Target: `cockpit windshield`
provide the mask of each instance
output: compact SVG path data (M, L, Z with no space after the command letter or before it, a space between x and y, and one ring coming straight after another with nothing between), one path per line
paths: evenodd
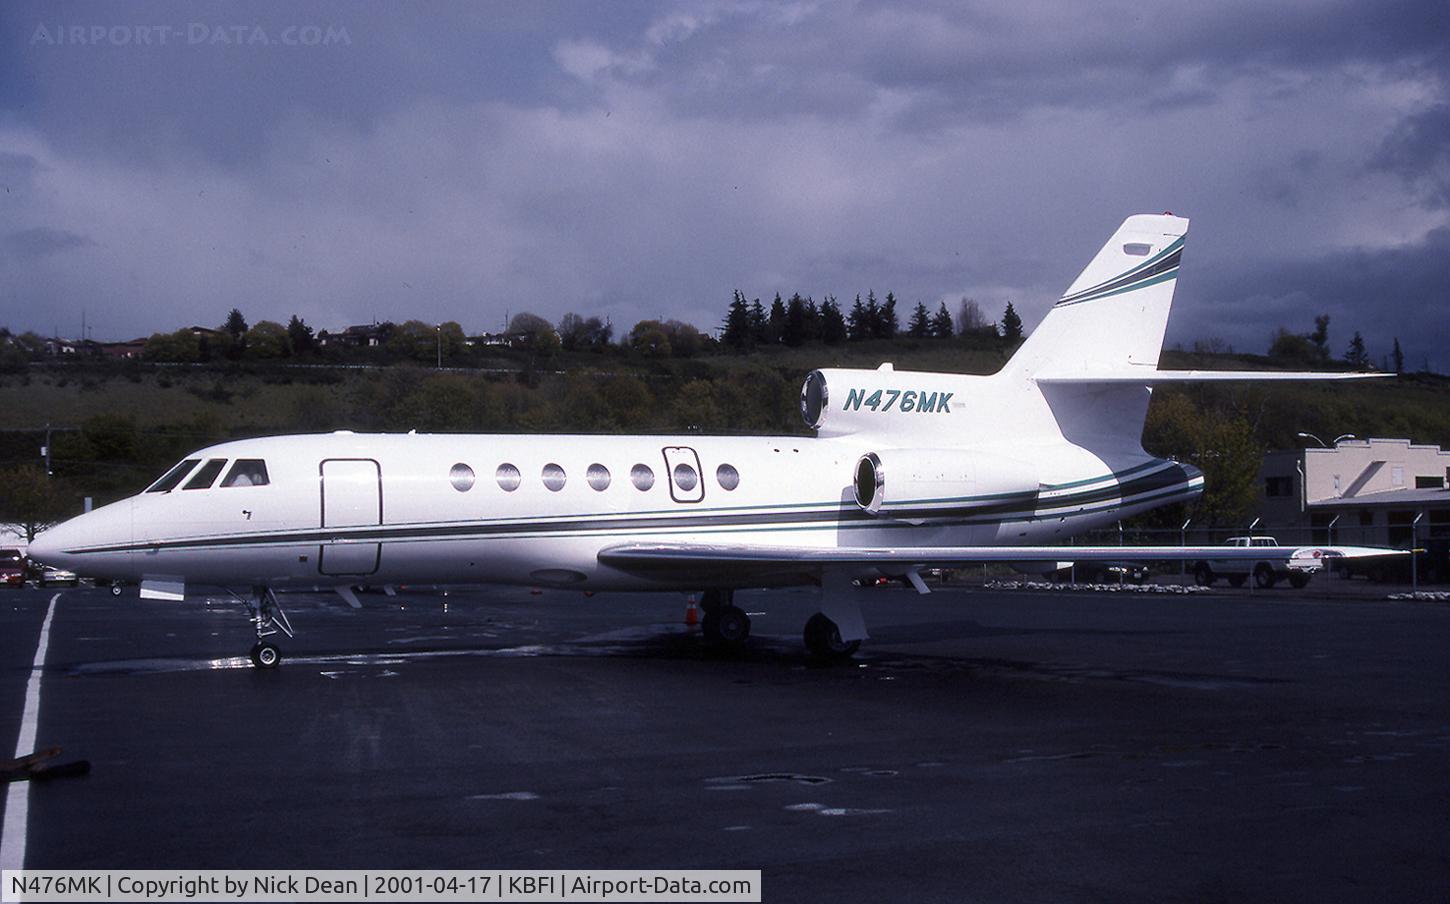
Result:
M265 460L255 459L238 459L233 465L219 486L224 487L259 486L267 485L269 481Z
M162 493L172 491L200 461L199 457L184 460L175 466L144 492L150 493Z
M204 466L197 470L195 474L184 486L184 490L206 489L211 486L226 464L226 459L211 459Z

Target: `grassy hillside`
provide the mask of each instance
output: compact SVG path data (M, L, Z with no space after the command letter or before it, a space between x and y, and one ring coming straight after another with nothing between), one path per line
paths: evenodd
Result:
M745 355L714 355L685 359L651 359L609 354L561 354L542 364L505 350L479 368L440 371L412 364L373 367L303 366L264 363L174 366L66 362L0 377L0 467L37 460L46 424L58 428L51 446L56 474L71 492L109 498L136 491L182 454L211 442L243 436L332 429L462 432L513 431L806 433L795 410L800 381L815 366L873 367L888 359L899 369L993 373L1007 357L1005 348L968 349L955 342L903 339L892 342L768 349ZM1226 494L1205 514L1230 519L1252 491L1239 474L1265 450L1302 444L1294 434L1392 436L1450 445L1450 380L1431 374L1349 384L1166 387L1157 391L1144 440L1150 451L1201 464ZM1256 369L1274 366L1262 357L1169 353L1162 366L1175 368Z

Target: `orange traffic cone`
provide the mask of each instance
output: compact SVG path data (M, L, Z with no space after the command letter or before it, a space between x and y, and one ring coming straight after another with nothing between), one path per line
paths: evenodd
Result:
M687 606L685 616L685 625L689 627L697 626L700 622L700 617L698 604L694 596L687 597Z

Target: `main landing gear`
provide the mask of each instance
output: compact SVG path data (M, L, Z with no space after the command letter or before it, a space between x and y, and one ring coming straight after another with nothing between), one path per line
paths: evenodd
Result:
M709 590L702 595L701 608L703 612L702 629L706 639L728 648L738 648L743 646L750 635L751 623L747 614L733 603L733 590Z
M840 627L823 613L819 612L811 616L804 628L804 642L809 652L818 659L827 661L842 660L850 657L860 648L861 640L842 641Z
M862 641L867 635L860 609L859 589L852 584L850 573L831 570L822 577L821 610L812 615L806 623L803 636L806 648L815 659L826 662L848 659L859 650ZM701 599L703 636L709 641L725 649L739 649L744 646L751 633L751 621L747 614L733 603L733 590L705 590Z
M253 588L252 597L246 601L256 627L257 641L249 653L254 666L260 669L271 669L280 664L282 656L279 647L266 638L279 634L285 634L289 639L295 635L285 612L278 603L275 592L269 587L259 586Z

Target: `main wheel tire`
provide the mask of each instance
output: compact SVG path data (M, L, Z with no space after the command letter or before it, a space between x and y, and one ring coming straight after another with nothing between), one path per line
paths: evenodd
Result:
M250 651L250 657L255 666L260 669L272 669L278 666L281 660L280 649L274 644L264 641L258 641Z
M1289 581L1292 588L1297 589L1302 589L1308 585L1311 579L1311 575L1306 572L1290 572Z
M1211 587L1215 580L1215 576L1210 566L1205 562L1199 562L1195 568L1194 574L1196 583L1200 586Z
M747 614L737 606L729 605L721 608L715 615L715 637L724 645L734 647L742 646L749 637L751 630L751 623Z
M1269 589L1273 587L1277 581L1277 577L1274 572L1271 566L1265 563L1261 563L1254 568L1253 574L1254 584L1256 588L1263 589Z
M1228 577L1228 581L1231 586L1235 588L1242 588L1246 582L1247 576L1245 575L1233 575Z
M860 639L847 642L841 639L839 628L834 622L822 613L816 613L807 622L804 629L805 645L812 655L824 660L839 660L849 658L860 648Z
M111 584L109 590L112 596L121 596L123 592L123 588L122 583L116 582Z

